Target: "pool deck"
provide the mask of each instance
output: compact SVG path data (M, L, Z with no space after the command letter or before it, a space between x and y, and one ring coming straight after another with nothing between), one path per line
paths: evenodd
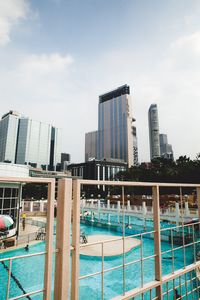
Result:
M0 253L3 253L9 251L18 249L23 248L28 244L33 245L38 243L42 241L38 240L35 240L28 242L28 235L31 234L36 234L39 228L39 227L32 225L31 225L27 223L25 226L25 230L23 230L22 225L22 224L20 221L19 234L20 243L15 245L16 246L8 247L5 249L0 249ZM38 218L37 219L38 221Z
M106 235L91 235L87 236L87 238L88 243L86 244L81 244L80 249L80 255L85 256L92 256L101 257L102 255L102 243L97 244L97 242L105 241L104 242L104 247L103 245L104 251L104 255L105 257L112 256L117 256L122 254L123 252L123 239L119 240L120 236ZM126 238L124 241L124 246L125 250L124 252L126 253L135 248L140 246L141 245L141 241L137 239L133 238ZM91 243L96 243L92 245L88 245Z

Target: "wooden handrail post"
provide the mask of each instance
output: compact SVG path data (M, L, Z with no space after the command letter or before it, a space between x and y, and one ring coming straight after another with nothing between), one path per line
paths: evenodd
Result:
M46 234L46 251L45 262L44 283L44 300L49 300L51 299L51 295L52 275L52 269L53 249L53 237L54 217L54 209L55 189L55 179L48 183L48 194L47 209L47 213Z
M74 300L78 300L79 296L79 266L80 246L80 186L80 181L76 179L77 180L73 180L73 212L72 233L72 248L73 246L72 255L72 275L71 294L71 299Z
M154 251L156 256L155 257L155 280L159 281L160 283L162 280L162 273L161 254L161 246L160 227L160 214L159 195L159 187L158 185L152 187L153 197L153 206L154 232L155 230L154 237ZM156 295L158 298L160 300L162 299L162 284L161 284L157 287L156 288Z
M58 249L58 253L56 255L55 275L54 292L54 299L57 300L69 299L70 279L70 240L71 218L71 212L72 190L72 179L59 179L58 184L58 189L57 212L56 237L56 249Z
M197 195L197 199L198 213L198 222L200 222L200 187L197 187L196 189ZM200 223L199 225L199 231L200 229Z

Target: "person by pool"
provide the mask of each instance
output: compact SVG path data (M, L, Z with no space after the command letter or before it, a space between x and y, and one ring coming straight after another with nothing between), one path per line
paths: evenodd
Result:
M22 224L23 232L25 230L26 220L26 215L24 212L22 215Z
M27 244L24 249L27 251L29 251L29 245Z
M175 299L181 299L182 298L179 294L177 289L175 289Z

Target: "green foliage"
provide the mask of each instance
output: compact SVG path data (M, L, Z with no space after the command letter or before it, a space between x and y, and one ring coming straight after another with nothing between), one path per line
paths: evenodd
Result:
M41 200L43 197L43 199L47 199L47 185L45 184L38 184L28 183L23 187L22 194L23 199L27 199L29 200L33 198L34 196L34 200Z
M162 158L158 158L154 159L151 163L147 164L142 164L138 166L131 167L131 168L124 172L119 172L116 176L116 180L125 181L130 181L153 182L158 182L181 183L200 183L200 152L193 161L188 156L181 156L175 161L170 160Z

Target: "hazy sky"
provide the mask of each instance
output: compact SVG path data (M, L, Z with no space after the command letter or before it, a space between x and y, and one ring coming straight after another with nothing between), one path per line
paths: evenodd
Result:
M176 158L180 155L185 154L193 158L200 152L200 6L199 0L53 0L0 0L0 91L1 95L0 116L12 108L29 117L40 121L49 122L62 129L62 150L71 154L73 162L84 161L84 138L85 132L97 130L98 95L108 91L126 83L131 86L133 115L136 119L139 149L139 161L149 161L148 116L148 109L151 103L158 103L160 133L168 134L168 141L172 144Z

